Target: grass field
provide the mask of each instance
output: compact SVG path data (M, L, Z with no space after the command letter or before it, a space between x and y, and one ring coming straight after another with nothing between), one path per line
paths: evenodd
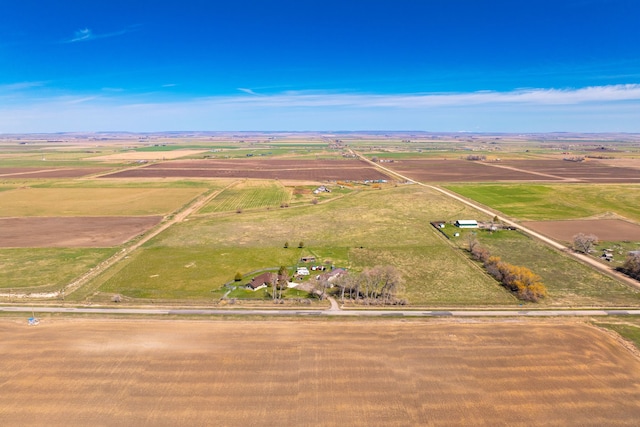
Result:
M499 231L491 234L487 232L477 232L478 239L483 246L487 247L492 254L499 256L505 261L511 264L525 266L541 277L549 292L549 297L542 302L545 305L578 306L637 306L640 302L640 291L616 281L536 241L516 231Z
M357 192L328 203L265 211L251 211L240 214L234 213L213 218L197 217L173 227L150 242L123 265L99 279L103 282L100 291L142 298L185 298L208 299L217 292L222 284L232 280L235 274L284 265L293 266L302 255L314 254L322 261L331 261L334 265L358 271L367 266L389 263L400 268L407 282L405 296L412 304L461 305L482 305L517 304L513 298L466 258L456 254L428 223L434 218L447 219L470 215L472 210L427 189L415 186ZM300 241L304 242L304 250L296 248ZM285 242L289 242L290 249L283 248Z
M519 220L552 220L585 218L604 214L612 212L618 215L640 222L640 205L638 201L640 185L568 184L466 184L464 185L447 185L446 188L502 212L506 215Z
M620 318L607 318L607 321L594 321L593 323L597 326L612 330L620 335L621 337L630 342L640 351L640 318L636 317L622 317Z
M246 180L226 189L219 194L198 212L202 214L217 212L221 212L270 207L278 207L283 203L288 203L291 198L291 190L285 187L277 181L267 180Z
M115 253L116 249L44 249L31 248L27 249L0 249L0 292L6 292L10 290L18 290L22 292L35 292L58 291L75 278L110 256Z
M12 190L0 192L0 217L50 216L109 216L113 215L134 216L167 214L179 208L205 190L198 188L94 188L90 189L82 188L20 188Z

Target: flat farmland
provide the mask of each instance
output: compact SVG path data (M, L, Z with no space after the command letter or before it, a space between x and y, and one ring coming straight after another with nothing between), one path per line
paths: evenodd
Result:
M287 188L278 181L251 180L246 182L238 183L224 190L206 205L197 213L206 213L232 211L240 209L249 209L267 207L278 207L283 203L288 203L292 195L292 190Z
M624 166L614 166L611 162L590 159L580 162L576 162L560 160L507 160L499 162L500 165L512 167L524 171L548 174L562 177L566 179L598 183L640 183L640 174L636 168Z
M40 179L55 178L77 178L95 174L107 172L111 168L75 168L55 167L57 168L46 167L38 168L26 167L14 168L8 167L6 168L0 168L0 178L36 178Z
M51 318L30 329L24 320L0 322L3 394L0 394L0 423L4 425L240 425L307 425L348 426L461 425L494 426L498 425L635 426L640 416L640 361L609 335L585 324L564 322L492 322L470 323L375 321L197 321L69 320Z
M131 169L110 174L104 176L111 178L173 178L177 177L190 178L242 178L296 180L307 181L333 181L342 180L347 181L386 180L390 178L367 163L359 160L293 160L250 159L246 160L204 160L164 162L140 168Z
M141 151L126 151L119 153L97 156L93 157L89 157L85 160L100 161L118 161L123 160L127 161L136 160L156 160L173 159L205 153L208 150L178 149L174 149L172 150L163 150L153 151L149 150Z
M399 186L386 189L355 192L330 202L316 205L306 204L296 208L246 211L240 214L234 212L210 217L195 217L175 225L144 245L141 252L134 254L92 285L105 294L119 293L128 297L211 300L213 290L219 290L223 284L232 280L237 272L244 274L260 269L294 265L301 256L312 255L338 266L360 271L366 266L393 265L401 269L407 284L403 295L412 305L431 304L443 306L476 305L513 305L518 303L506 291L447 243L429 223L434 217L452 220L459 216L469 217L474 211L431 190L416 186ZM297 248L299 241L305 242L303 250ZM288 249L283 248L285 241L291 245Z
M55 216L141 216L167 214L179 208L203 192L204 188L39 188L27 187L0 192L0 217Z
M18 290L22 293L27 292L45 292L58 291L74 279L110 256L117 251L113 248L16 248L8 249L0 248L0 283L1 293L10 293Z
M557 240L568 242L573 242L573 236L579 233L590 234L595 234L599 240L606 241L640 241L640 225L620 220L612 219L603 219L601 220L575 220L553 221L545 221L523 222L523 225Z
M385 167L416 180L424 182L489 182L512 181L560 181L606 183L640 183L640 175L635 167L624 166L612 166L611 162L592 160L576 162L553 159L529 160L504 160L497 162L481 162L464 160L426 159L401 159L391 163L386 163Z
M614 214L640 222L640 205L638 201L638 195L640 191L640 185L630 184L621 185L609 184L509 184L481 184L447 185L446 188L520 220L532 221L575 219L597 217Z
M162 216L120 217L37 217L15 218L0 218L0 248L52 248L113 247L124 243L137 235L142 234L162 220Z
M421 182L483 182L506 181L553 181L562 179L553 177L536 175L527 171L493 167L487 163L463 160L407 159L403 159L390 163L385 163L384 166L405 176Z

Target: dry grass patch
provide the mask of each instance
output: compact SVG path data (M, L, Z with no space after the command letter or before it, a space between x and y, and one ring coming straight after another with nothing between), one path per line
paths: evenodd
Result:
M168 214L187 203L205 190L201 188L54 188L30 188L29 187L0 192L0 217L51 216L135 216Z

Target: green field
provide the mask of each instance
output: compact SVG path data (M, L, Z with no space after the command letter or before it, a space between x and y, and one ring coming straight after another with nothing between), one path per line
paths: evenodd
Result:
M10 290L18 290L22 292L37 292L58 291L71 281L117 251L113 248L101 249L45 249L29 248L27 249L0 249L0 292L6 292Z
M404 296L414 305L432 304L441 306L518 304L515 299L465 257L460 255L428 224L434 217L448 219L471 214L471 210L427 189L415 186L406 186L384 190L357 192L328 203L284 209L254 211L213 217L196 217L175 226L151 241L124 263L97 280L102 293L117 293L136 298L205 299L222 295L221 285L233 279L237 271L243 273L282 265L293 266L302 255L314 254L321 261L329 261L336 265L357 271L376 264L392 264L401 269L407 283ZM304 244L303 250L296 247L301 240ZM283 248L285 242L291 243L288 249Z
M198 212L202 214L218 212L236 211L239 210L272 207L278 207L283 203L288 203L291 198L291 191L277 181L271 181L253 180L239 183L224 190Z
M640 290L634 289L611 278L560 253L537 241L526 236L519 232L503 230L491 233L484 231L476 231L479 242L488 249L492 255L500 256L503 260L511 264L525 266L541 277L549 292L549 296L542 304L547 305L570 306L637 306L640 302ZM464 247L464 236L461 236L460 245Z
M135 216L167 214L179 208L205 190L200 188L94 188L90 189L82 188L33 188L29 187L0 192L0 217L66 216Z
M640 350L640 319L636 317L613 318L613 317L609 318L607 322L592 322L597 326L611 330L619 334L623 338L633 343L638 350Z
M640 185L570 184L466 184L464 185L447 185L446 188L499 211L510 217L523 221L530 220L553 220L585 218L609 213L613 213L640 222L640 204L637 197L640 192Z

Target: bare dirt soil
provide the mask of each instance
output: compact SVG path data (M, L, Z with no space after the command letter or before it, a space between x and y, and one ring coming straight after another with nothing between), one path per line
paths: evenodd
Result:
M384 164L388 168L421 182L483 182L516 181L558 181L608 183L640 183L640 175L637 170L631 167L613 166L609 163L598 160L590 160L582 162L575 162L549 159L543 160L508 160L497 162L480 162L464 160L451 160L422 159L418 160L402 160Z
M39 178L43 179L50 178L76 178L100 173L107 172L109 168L46 168L0 168L0 177L5 178Z
M391 163L384 163L386 167L411 178L418 181L425 182L482 182L505 181L539 181L543 180L550 181L561 180L561 178L546 177L513 169L491 167L488 163L463 160L446 160L422 159L420 160L402 160Z
M569 242L573 241L573 236L579 233L590 234L594 234L602 241L623 241L627 240L636 241L640 241L640 226L626 221L615 219L604 219L600 220L572 220L550 221L540 221L522 222L524 226L551 237L557 240Z
M576 162L560 160L510 160L498 162L499 164L509 166L528 171L556 175L568 179L573 179L587 182L604 183L636 183L640 182L640 173L634 167L614 166L611 162L589 159L582 162Z
M131 169L102 176L106 178L171 178L175 177L192 178L245 178L268 179L281 179L319 181L356 181L390 179L389 177L365 162L357 160L272 160L268 159L260 160L204 160L164 162L141 168Z
M161 221L162 216L145 216L143 217L36 217L14 218L0 218L0 247L4 248L45 247L110 247L122 244L139 234L143 233Z
M640 417L640 360L609 335L587 325L574 322L500 322L354 321L288 320L220 321L86 320L44 319L38 327L28 327L25 320L0 320L0 385L0 425L52 425L121 425L257 425L394 426L421 425L528 426L532 425L633 426Z

